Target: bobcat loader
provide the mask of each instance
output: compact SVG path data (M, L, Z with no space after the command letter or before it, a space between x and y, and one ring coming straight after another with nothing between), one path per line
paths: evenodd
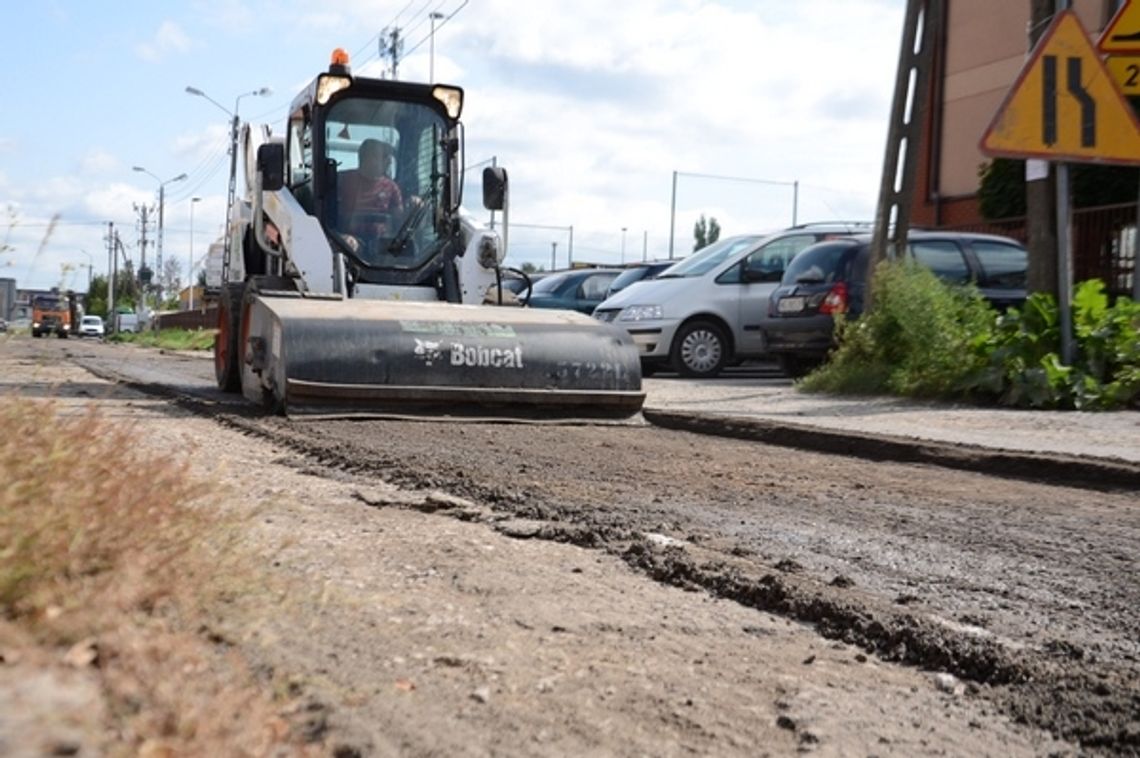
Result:
M463 178L462 90L454 86L353 77L345 54L338 49L327 72L321 73L293 101L283 135L272 135L267 127L241 129L247 188L230 208L214 356L217 385L277 412L289 414L395 415L429 413L523 417L626 417L639 411L644 398L637 350L625 331L573 312L488 304L503 301L501 273L509 210L506 172L496 167L484 170L484 206L503 212L503 238L461 209ZM358 183L360 146L367 140L381 140L389 152L388 178L399 190L403 207L365 210L346 201L343 189Z

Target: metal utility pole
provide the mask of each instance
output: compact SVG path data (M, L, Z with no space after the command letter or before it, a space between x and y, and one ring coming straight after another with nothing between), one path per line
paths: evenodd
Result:
M678 172L674 169L672 177L671 217L670 222L669 251L669 259L672 260L674 256L675 220L676 210L676 204L677 182Z
M403 40L401 39L399 27L393 27L390 32L381 35L380 44L380 53L381 57L388 57L391 61L391 78L394 80L398 78L397 73L398 62L403 49Z
M115 244L116 240L113 222L108 222L107 242L108 248L108 281L107 312L110 330L114 331L115 297L115 273L117 269L116 250Z
M917 170L917 154L928 103L935 45L944 23L944 0L908 0L906 11L887 142L869 264L871 271L884 259L901 257L905 250ZM870 310L872 290L867 288L865 310Z
M551 271L556 270L556 257L557 241L550 243L552 244L551 263Z
M149 217L153 211L153 207L136 205L134 207L140 216L140 247L141 253L140 264L138 272L140 288L140 301L136 309L140 314L144 314L146 309L146 291L149 286L152 272L146 266L147 231L150 222Z
M647 253L648 235L648 231L644 229L643 234L643 262L647 262Z
M197 203L201 201L201 197L192 197L190 204L190 241L188 267L188 285L189 289L188 302L188 310L193 310L194 306L194 292L195 284L193 276L194 262L194 208Z
M1057 230L1058 221L1057 210L1058 189L1056 172L1051 172L1049 162L1030 159L1026 161L1026 223L1028 256L1027 289L1030 293L1041 292L1059 296L1058 243ZM1032 50L1053 19L1056 0L1031 0L1031 16L1029 24L1027 51Z
M445 17L443 13L433 11L429 16L431 24L430 34L429 73L429 83L434 83L434 40L436 28L435 25L437 20L443 19Z
M233 208L236 196L237 153L241 123L239 115L240 99L250 96L267 96L272 94L272 89L265 87L240 94L236 97L233 111L229 110L201 90L187 85L185 92L205 99L227 114L230 118L231 129L230 152L230 165L226 212L226 220L223 239L223 256L222 279L223 285L229 281L229 270L231 265Z

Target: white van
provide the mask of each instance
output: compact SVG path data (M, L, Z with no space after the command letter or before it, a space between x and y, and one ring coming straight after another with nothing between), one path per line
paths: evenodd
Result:
M761 324L768 312L768 298L780 283L784 269L798 251L824 239L870 230L870 224L835 222L797 226L769 235L742 235L719 240L672 266L655 279L635 283L601 303L592 314L600 320L613 323L629 332L639 349L644 376L667 366L687 377L714 377L730 362L765 356L767 351L766 336Z
M116 332L121 333L137 333L139 330L139 322L138 315L134 313L119 313L116 317Z

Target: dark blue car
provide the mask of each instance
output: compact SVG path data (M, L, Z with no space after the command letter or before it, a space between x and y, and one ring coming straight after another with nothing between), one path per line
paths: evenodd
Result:
M527 304L531 307L575 310L588 315L604 300L610 284L622 273L622 269L603 269L589 268L553 273L546 276L534 285Z
M799 376L823 360L834 345L834 315L840 312L853 319L863 312L871 237L861 235L821 242L799 252L785 270L780 285L770 297L768 318L763 322L768 352L777 357L785 374ZM950 284L974 284L989 303L999 309L1022 305L1026 297L1027 269L1027 250L1015 240L999 236L958 232L914 231L908 237L908 256Z

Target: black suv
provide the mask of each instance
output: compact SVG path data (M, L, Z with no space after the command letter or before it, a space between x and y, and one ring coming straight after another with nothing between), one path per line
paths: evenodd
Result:
M834 313L846 313L848 318L859 317L863 308L871 240L867 234L822 242L804 249L788 265L778 287L769 300L769 315L764 324L769 352L776 357L785 373L796 376L823 360L833 345ZM1015 240L999 236L949 231L912 231L908 236L908 256L950 284L975 284L985 299L999 309L1022 305L1026 297L1027 250Z

